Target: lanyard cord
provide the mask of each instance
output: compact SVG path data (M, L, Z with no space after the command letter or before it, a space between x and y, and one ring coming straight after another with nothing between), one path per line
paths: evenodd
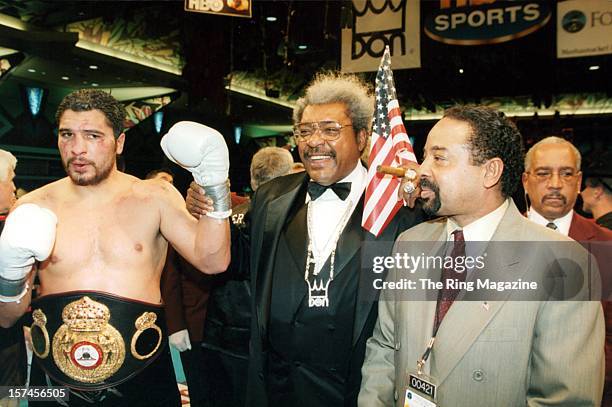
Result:
M419 375L422 374L423 368L430 355L434 345L436 336L439 328L438 324L435 325L432 336L427 343L427 347L420 359L417 362L417 372ZM438 312L436 309L436 319L437 321Z

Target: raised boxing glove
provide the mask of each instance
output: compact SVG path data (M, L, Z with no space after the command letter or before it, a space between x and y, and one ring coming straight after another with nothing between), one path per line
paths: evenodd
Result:
M43 261L48 258L54 245L56 234L57 217L52 211L34 204L24 204L19 206L7 217L4 228L0 237L0 301L9 302L18 300L25 294L27 277L35 261Z
M191 172L196 182L204 188L206 194L212 198L214 210L206 215L218 219L225 219L231 215L231 204L228 177L229 167L229 152L223 136L216 130L199 123L188 121L175 123L162 138L160 143L163 151L170 160Z
M222 184L227 180L229 169L229 152L223 136L217 130L196 122L182 121L173 125L161 140L161 147L165 154L170 160L191 172L196 182L202 186L208 186Z

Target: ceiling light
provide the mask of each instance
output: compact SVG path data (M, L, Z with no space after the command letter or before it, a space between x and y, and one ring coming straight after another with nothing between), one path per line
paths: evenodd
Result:
M99 84L94 82L95 83L90 84L95 87L99 86Z
M248 104L247 103L246 108L250 109L254 107L253 106L252 104Z
M98 66L96 65L89 65L89 69L96 70L98 69Z
M589 70L593 71L595 70L599 70L600 67L597 65L591 65L593 66L589 66Z
M61 79L66 81L67 80L71 79L67 76L62 76Z
M29 72L34 73L37 71L33 68L30 68L26 70Z
M306 45L298 45L298 49L303 50L305 50L309 47Z
M460 68L459 71L460 74L463 74L464 72L463 68Z
M267 19L266 20L270 22L274 22L277 21L277 18L273 16L269 16L265 18Z

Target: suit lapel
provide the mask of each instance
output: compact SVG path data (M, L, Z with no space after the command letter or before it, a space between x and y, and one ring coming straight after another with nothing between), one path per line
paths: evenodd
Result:
M371 272L371 268L370 264L362 264L364 253L361 253L362 258L360 262L360 268L357 273L358 283L353 332L352 345L354 346L358 341L372 308L377 306L377 301L373 298L363 298L362 293L372 293L372 287L367 287L371 282L371 278L363 277L362 274ZM364 195L356 209L353 217L358 221L359 247L364 243L377 240L374 236L361 227L361 221L363 213L363 203ZM391 222L380 238L381 241L388 240L393 241L397 231L398 222Z
M290 211L287 218L289 222L286 230L283 234L290 252L295 267L293 267L293 272L297 272L302 279L306 262L307 249L308 245L307 216L307 204L297 208L297 213L293 217ZM298 200L301 200L303 194L300 193Z
M266 329L268 325L273 275L274 262L273 261L281 231L292 207L299 204L296 200L305 186L308 178L305 174L303 181L285 193L270 201L267 206L267 210L263 212L265 217L261 248L259 255L258 269L255 292L259 327L262 339L266 337Z
M452 370L464 356L488 324L495 316L503 306L511 292L509 290L497 294L494 301L482 301L475 297L477 293L463 293L448 311L438 331L433 353L444 356L435 359L436 371L435 375L440 384L446 379ZM512 201L491 240L499 243L495 245L489 245L487 249L487 264L484 272L473 271L473 273L479 273L481 278L489 278L493 281L513 280L521 277L528 270L521 261L524 255L508 248L508 247L498 242L512 242L520 238L519 227L515 220L521 216ZM471 275L470 280L480 276ZM490 259L495 259L492 263Z
M336 276L340 274L353 257L360 249L363 237L363 230L361 226L361 221L363 209L363 199L361 199L355 208L344 230L341 234L338 243L336 251L336 264L334 268Z
M586 241L594 239L594 235L590 232L589 228L585 227L583 219L574 211L572 218L568 235L570 237L577 241Z

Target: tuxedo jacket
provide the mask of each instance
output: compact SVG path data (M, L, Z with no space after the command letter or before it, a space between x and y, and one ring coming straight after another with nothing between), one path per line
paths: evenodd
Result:
M253 198L251 205L251 281L253 297L253 314L251 328L250 355L247 396L247 405L251 406L264 407L268 405L266 390L266 366L269 348L268 334L274 273L283 273L285 270L275 270L275 255L282 231L290 215L305 205L305 195L309 178L307 173L303 172L277 178L261 186ZM360 268L361 245L365 241L377 241L390 253L393 242L399 233L423 220L421 209L410 210L402 208L379 237L375 237L361 227L361 221L363 209L363 196L354 211L339 239L336 252L335 274L347 272L347 268ZM361 377L360 372L365 350L365 342L371 334L378 310L374 301L363 301L358 298L352 323L352 344L350 366L344 405L355 405ZM313 352L317 347L317 338L312 337ZM299 304L286 304L297 311ZM307 230L304 229L302 238L307 240ZM360 270L354 270L354 276L361 276ZM307 288L304 282L304 295L307 295ZM304 405L310 405L306 399ZM277 274L276 278L283 278Z
M517 406L598 406L601 400L604 368L604 326L601 307L597 301L517 301L513 292L500 293L497 301L455 301L439 327L431 354L424 369L426 373L437 380L438 405L462 407ZM409 371L414 370L433 332L436 300L402 301L396 291L382 293L379 303L379 316L373 334L367 345L359 403L362 407L403 406ZM512 202L493 235L491 242L518 242L522 241L559 242L564 253L529 250L502 250L496 257L496 266L486 271L486 276L502 277L540 276L544 281L555 259L569 255L585 268L589 258L587 251L565 236L531 222L520 214ZM446 242L446 218L417 225L399 236L398 242L423 241ZM441 270L425 269L432 280L440 281ZM388 279L397 279L400 271L390 270ZM418 256L409 246L403 252Z

